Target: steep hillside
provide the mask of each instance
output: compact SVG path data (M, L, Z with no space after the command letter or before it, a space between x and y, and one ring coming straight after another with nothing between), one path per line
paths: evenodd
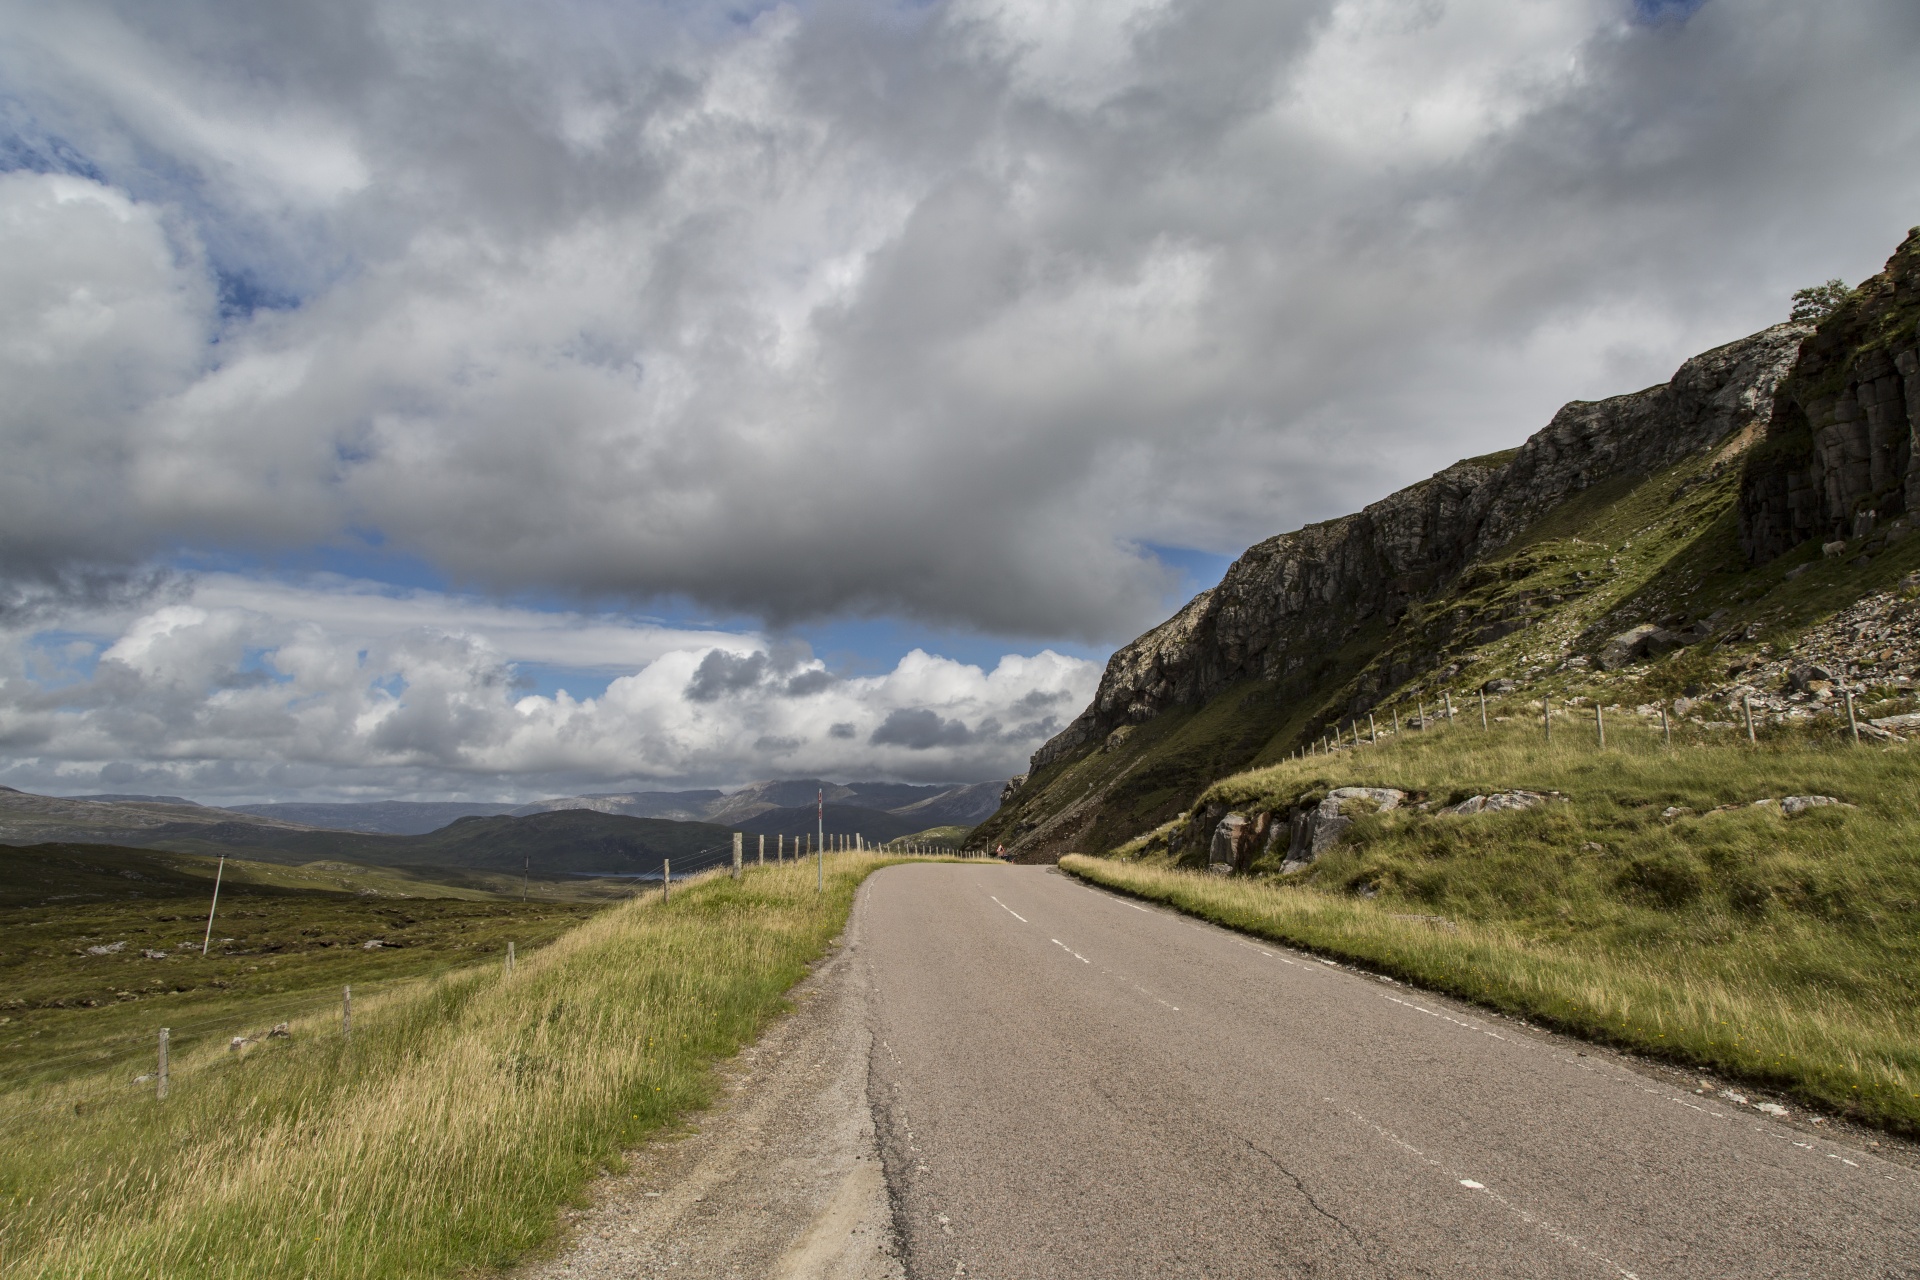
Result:
M1600 402L1572 402L1516 450L1459 463L1354 515L1278 536L1249 549L1214 588L1112 657L1092 706L1033 757L1032 769L970 843L1005 841L1025 860L1110 848L1175 816L1215 778L1283 758L1336 727L1419 715L1423 700L1506 680L1522 691L1583 687L1598 666L1634 668L1621 676L1641 698L1727 690L1743 668L1778 662L1813 627L1895 583L1914 557L1903 516L1920 386L1913 327L1920 234L1905 241L1885 271L1818 326L1779 325L1688 360L1667 384ZM1806 570L1837 523L1859 537L1816 574ZM1774 498L1819 484L1821 503ZM1869 619L1885 620L1886 596Z

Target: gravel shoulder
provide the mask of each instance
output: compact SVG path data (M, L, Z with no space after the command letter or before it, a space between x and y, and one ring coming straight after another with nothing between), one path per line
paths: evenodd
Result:
M512 1280L589 1280L652 1276L767 1277L776 1280L901 1280L903 1274L868 1097L869 1054L868 979L859 956L864 887L840 943L793 992L796 1009L720 1070L725 1085L719 1102L684 1128L628 1154L628 1169L594 1184L589 1208L570 1213L560 1251L511 1271Z

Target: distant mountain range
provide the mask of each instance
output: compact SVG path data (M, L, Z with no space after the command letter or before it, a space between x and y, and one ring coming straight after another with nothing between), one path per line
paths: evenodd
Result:
M686 872L730 856L732 832L793 838L817 832L816 796L826 793L825 828L829 835L860 835L876 843L939 826L970 826L994 810L1000 783L947 787L886 783L832 784L814 779L757 783L728 795L717 791L651 792L565 798L524 806L383 802L363 804L277 804L216 808L175 797L114 793L85 797L47 797L0 787L0 844L86 843L236 856L289 864L335 860L382 866L514 871L526 866L540 874L655 875L668 857ZM758 839L749 839L749 857L757 855Z
M414 835L431 833L461 818L493 816L515 813L520 806L461 802L387 802L357 803L275 803L232 806L228 811L324 829L370 833Z
M555 798L519 805L455 802L283 803L235 805L228 812L327 829L404 835L427 834L465 816L523 816L563 810L588 810L610 815L712 823L774 833L775 827L741 825L776 810L811 810L822 791L827 805L910 819L908 827L876 817L841 833L859 832L877 838L882 829L903 835L940 825L975 825L995 812L1003 785L1000 781L954 786L875 782L835 783L814 779L757 782L727 794L715 789L611 793ZM73 798L103 802L190 805L177 797L105 795Z
M687 872L729 858L733 831L717 824L626 817L583 810L562 810L525 816L466 816L427 834L393 834L318 828L207 806L139 800L94 801L40 796L0 787L0 842L17 846L59 843L82 843L147 848L293 864L333 860L388 867L451 868L513 872L525 868L543 875L653 875L667 857Z

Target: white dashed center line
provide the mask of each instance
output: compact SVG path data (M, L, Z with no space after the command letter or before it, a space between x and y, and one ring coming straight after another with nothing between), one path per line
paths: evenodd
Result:
M999 905L1017 920L1023 923L1027 923L1026 918L1020 915L998 899L996 896L988 895L998 905Z

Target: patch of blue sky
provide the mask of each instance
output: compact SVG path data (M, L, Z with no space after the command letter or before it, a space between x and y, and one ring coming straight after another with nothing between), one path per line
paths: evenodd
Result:
M93 161L65 139L44 129L23 101L9 95L0 95L0 171L70 174L105 183L105 175Z
M573 700L581 702L602 697L613 680L632 672L589 669L523 662L513 664L515 697L534 695L553 699L562 690Z
M833 619L795 626L788 633L807 642L832 672L847 677L882 674L893 669L901 658L915 648L991 671L1006 654L1030 655L1046 648L1073 657L1104 663L1111 649L1064 641L1037 641L1030 637L999 636L955 627L943 627L890 617L863 619Z
M35 634L24 643L24 674L41 690L54 691L90 681L95 674L100 656L111 643L110 638L72 630L53 629Z
M223 322L246 319L259 311L285 311L297 308L301 301L300 295L286 288L266 282L253 267L238 267L225 269L216 268L215 276L218 292L220 318Z
M1169 601L1170 613L1182 606L1195 595L1218 584L1238 556L1191 548L1148 543L1140 548L1182 576Z
M425 559L384 548L380 534L356 530L357 543L318 545L271 552L224 549L181 549L168 558L168 567L187 573L228 573L242 576L295 577L306 575L327 575L374 584L398 592L415 591L448 592L455 589L445 575Z
M264 647L249 647L244 650L237 669L241 677L264 683L283 684L291 683L295 677L278 669L272 662L276 649Z
M1634 16L1643 23L1654 24L1670 22L1684 22L1703 6L1706 0L1632 0Z

